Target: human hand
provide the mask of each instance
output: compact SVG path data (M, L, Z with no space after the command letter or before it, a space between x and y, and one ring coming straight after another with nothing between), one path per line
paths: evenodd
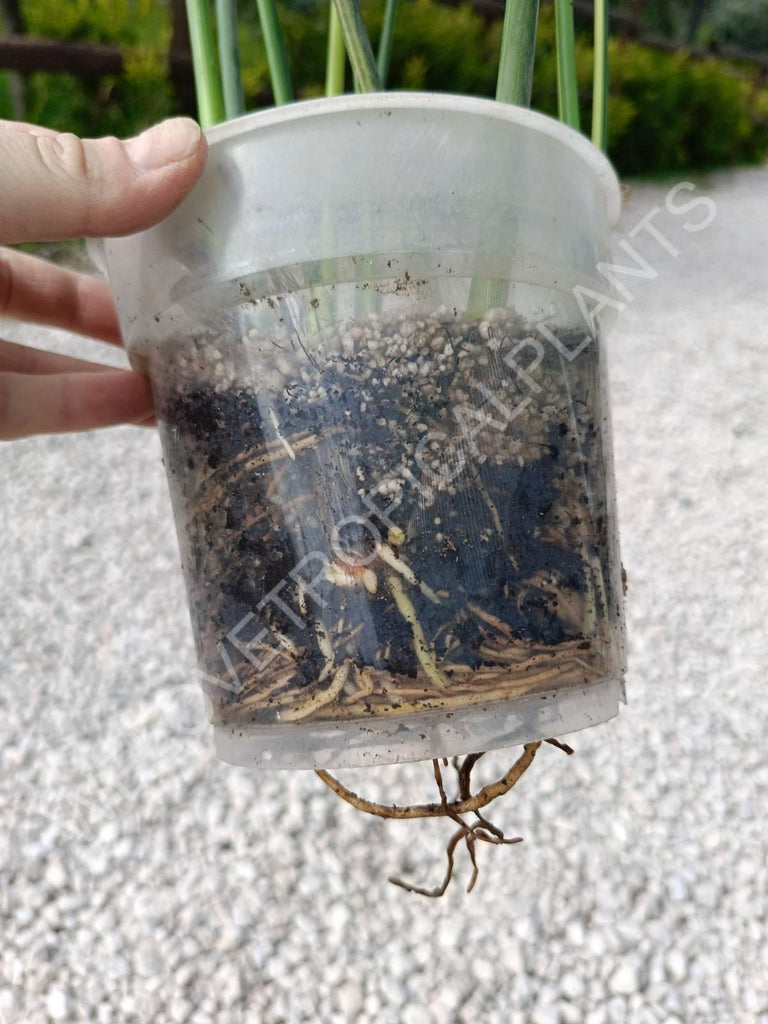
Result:
M208 150L204 137L195 122L181 118L167 121L124 143L114 138L87 140L30 125L0 120L0 243L10 243L121 235L144 229L164 218L180 202L201 174ZM15 344L0 340L0 441L42 433L85 430L117 424L151 422L154 414L148 380L139 374ZM62 328L113 344L121 344L120 333L108 284L14 250L0 248L0 315Z

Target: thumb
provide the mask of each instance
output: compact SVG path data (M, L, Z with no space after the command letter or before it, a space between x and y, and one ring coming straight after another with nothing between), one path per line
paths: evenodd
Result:
M206 161L207 144L198 125L188 118L177 118L164 122L125 142L112 138L82 140L73 135L0 120L0 242L48 241L83 236L115 236L145 229L160 220L179 203L199 177Z

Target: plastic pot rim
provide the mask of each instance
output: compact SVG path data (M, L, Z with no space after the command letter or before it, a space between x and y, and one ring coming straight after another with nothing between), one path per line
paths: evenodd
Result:
M607 221L611 228L617 223L621 209L621 195L617 174L607 157L584 135L550 116L525 108L489 99L453 94L417 92L382 92L378 93L351 94L302 101L251 113L213 126L204 132L208 142L213 145L262 128L293 122L299 123L325 114L354 113L361 110L388 110L457 111L489 118L537 131L557 141L577 155L593 173L599 184L605 202Z

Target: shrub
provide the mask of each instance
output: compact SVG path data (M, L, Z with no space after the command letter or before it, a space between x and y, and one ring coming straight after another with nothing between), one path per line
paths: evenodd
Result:
M12 119L14 114L13 107L13 103L8 80L8 74L0 71L0 119Z
M168 82L166 56L170 38L170 25L166 5L155 0L22 0L21 9L25 28L30 35L52 38L119 45L123 55L125 71L121 76L90 77L40 72L27 76L25 94L28 119L36 123L89 135L117 134L130 135L171 113L173 106L171 90Z
M768 152L767 92L755 89L726 65L714 59L702 61L652 50L631 41L610 41L611 93L609 125L609 152L621 174L640 175L758 161ZM500 24L487 27L470 6L454 8L429 0L400 0L389 87L454 92L485 96L493 96L500 43ZM326 10L322 8L309 15L288 10L282 17L299 96L310 96L322 93L325 55ZM540 13L532 106L552 115L557 114L557 93L554 13L548 5ZM588 35L577 37L577 70L583 126L588 126L591 113L592 50ZM258 76L248 83L252 101L269 96L268 72L262 55ZM380 32L382 3L369 0L363 6L374 44ZM250 33L252 52L261 53L254 17Z
M635 44L613 42L611 48L612 71L611 94L616 97L609 134L609 152L623 174L645 174L690 168L705 168L761 160L768 149L768 131L763 113L764 97L753 96L750 83L730 73L715 60L693 61L681 54L669 55L647 50Z
M768 48L768 0L727 0L719 5L713 16L711 32L713 38L720 42L749 50L760 51Z

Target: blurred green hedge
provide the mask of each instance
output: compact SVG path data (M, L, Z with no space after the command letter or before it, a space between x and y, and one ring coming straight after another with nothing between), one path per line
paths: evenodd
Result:
M26 31L30 36L116 45L121 49L125 68L124 75L91 77L68 74L39 72L25 76L26 118L32 122L85 135L128 135L174 112L174 102L167 74L166 56L170 40L170 21L167 5L160 0L21 0L21 13ZM12 108L4 84L0 82L0 117L12 117Z
M768 91L753 86L748 75L714 60L701 61L653 51L631 42L612 40L609 152L621 174L642 175L760 161L768 151ZM170 39L169 11L163 0L22 0L22 13L30 35L104 42L121 46L126 64L126 75L89 81L66 75L39 73L27 77L26 86L27 117L32 121L85 134L130 134L174 111L174 98L168 82L165 57ZM400 0L389 83L392 88L422 89L487 96L493 94L500 41L500 23L487 24L468 6L453 7L430 0ZM295 2L281 7L281 18L289 50L297 96L310 97L323 93L328 4L303 5ZM241 34L245 92L250 109L271 103L268 70L259 31L255 0L240 0ZM544 112L556 114L556 75L553 8L543 6L539 26L533 105ZM577 38L577 64L583 123L589 125L592 55L588 36ZM365 17L375 43L381 27L382 0L363 0ZM0 116L12 116L7 85L0 74Z
M768 91L754 87L749 76L714 59L690 60L683 54L665 54L629 41L610 40L609 154L622 175L648 175L688 169L704 169L763 160L768 150ZM554 20L549 9L543 10L540 24L532 106L556 115L557 100ZM577 38L577 70L583 127L588 126L591 109L592 50L588 37Z

